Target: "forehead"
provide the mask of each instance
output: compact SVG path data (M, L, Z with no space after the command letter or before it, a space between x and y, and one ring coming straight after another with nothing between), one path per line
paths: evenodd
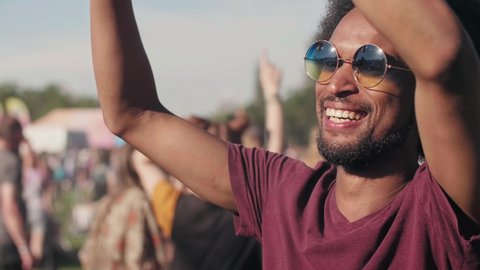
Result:
M337 26L331 37L330 41L336 46L340 54L344 57L352 56L355 51L362 45L370 43L378 45L386 52L391 55L396 56L397 55L391 44L377 31L357 9L354 9L346 14Z

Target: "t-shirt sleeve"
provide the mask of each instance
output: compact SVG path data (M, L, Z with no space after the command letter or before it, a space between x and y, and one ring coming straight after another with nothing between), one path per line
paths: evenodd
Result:
M442 188L438 182L431 173L426 162L419 169L416 177L421 178L421 181L417 181L416 190L417 196L422 203L427 214L436 225L439 231L443 233L447 231L452 232L456 232L458 236L469 242L474 241L478 242L480 234L480 226L479 226L461 210Z
M277 153L269 152L263 149L251 148L246 148L240 145L234 144L229 144L229 168L231 184L235 199L237 210L234 221L237 234L245 236L254 237L261 242L262 230L261 228L263 211L268 203L269 195L284 182L294 178L295 174L301 166L304 170L307 166L304 163Z
M0 184L6 183L7 182L14 183L19 176L19 172L18 168L20 165L18 161L18 160L11 158L3 158L1 162L0 163Z

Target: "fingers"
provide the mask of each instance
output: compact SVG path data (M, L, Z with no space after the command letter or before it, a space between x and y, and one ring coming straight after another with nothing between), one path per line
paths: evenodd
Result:
M271 65L268 60L268 53L266 49L264 49L261 51L260 58L260 68L261 70L268 67L268 66L272 66Z
M33 265L33 259L30 255L29 253L27 254L25 254L21 255L22 266L23 270L31 270Z

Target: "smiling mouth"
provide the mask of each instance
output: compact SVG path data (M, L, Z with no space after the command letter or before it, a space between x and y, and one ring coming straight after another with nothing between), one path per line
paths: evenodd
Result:
M334 123L340 123L353 122L358 121L362 119L366 116L365 112L352 111L348 110L342 110L330 108L326 108L325 111L327 118Z

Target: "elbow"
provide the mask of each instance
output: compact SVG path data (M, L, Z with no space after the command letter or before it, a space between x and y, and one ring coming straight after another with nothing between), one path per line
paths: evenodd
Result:
M113 134L121 138L123 138L127 132L133 128L135 123L138 123L141 117L142 113L138 112L134 112L125 110L117 113L109 113L103 110L103 119L106 126Z
M455 43L434 54L435 58L425 59L425 63L420 70L415 70L414 72L418 82L435 83L444 85L447 92L458 95L471 95L472 88L465 84L467 82L477 80L474 77L480 69L480 64L471 40L463 36L463 40Z
M109 116L103 112L103 117L104 123L108 130L117 136L122 137L122 133L123 135L127 129L128 129L126 123L128 123L124 120L122 120L122 117L114 116Z
M454 76L458 75L458 70L463 70L459 67L471 65L470 61L477 58L475 49L472 41L468 35L463 29L459 23L457 23L448 31L444 32L433 38L432 42L430 42L430 48L428 54L424 55L417 63L418 68L414 71L417 77L423 78L432 81L442 81L444 82L450 80L452 75ZM449 40L449 42L440 42L445 40Z
M115 135L119 137L122 137L122 133L123 135L127 129L128 131L127 125L122 121L116 117L106 117L105 115L103 116L104 122L105 124L108 129L111 132Z
M461 55L462 44L453 42L450 45L443 48L434 50L430 56L422 61L422 63L417 71L417 76L431 81L443 81L448 80L448 76L455 67L459 60Z

